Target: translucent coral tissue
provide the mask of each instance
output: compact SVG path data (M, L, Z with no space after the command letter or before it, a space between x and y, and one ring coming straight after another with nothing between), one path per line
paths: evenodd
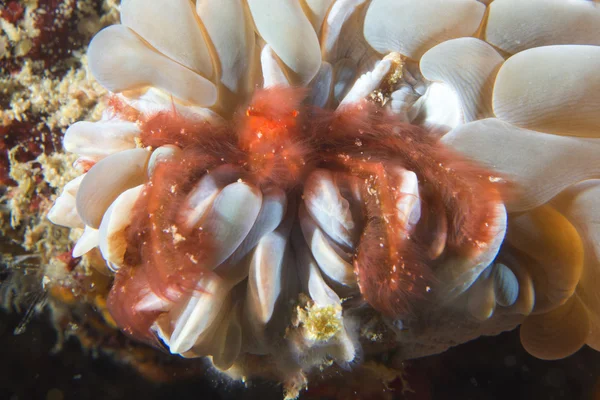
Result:
M600 33L591 36L581 25L600 25L600 9L591 2L495 0L488 5L474 0L431 1L395 0L301 2L272 0L223 1L123 0L120 24L103 29L92 41L87 54L93 75L111 93L110 105L99 122L79 122L68 128L63 146L79 156L88 171L65 188L49 216L58 224L86 229L75 248L77 257L98 246L114 278L107 305L118 326L129 335L185 357L209 356L216 368L235 378L267 377L284 382L293 395L312 372L336 365L346 368L369 357L371 351L395 348L399 357L410 358L436 353L482 335L493 335L521 324L522 345L537 358L554 359L568 356L586 344L598 349L599 304L594 285L599 268L598 226L591 217L597 201L600 141ZM584 327L576 330L558 329L569 324ZM559 11L564 18L542 18ZM546 35L548 23L557 35Z

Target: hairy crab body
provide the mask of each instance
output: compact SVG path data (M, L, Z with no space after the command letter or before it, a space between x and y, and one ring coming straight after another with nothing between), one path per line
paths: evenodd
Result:
M399 356L406 358L432 354L484 334L496 334L522 323L521 338L528 351L541 358L564 358L586 343L597 348L600 304L593 286L598 273L597 224L589 218L598 184L599 87L600 38L557 24L571 45L538 47L555 44L538 25L531 25L532 45L522 45L510 22L512 9L519 6L523 15L555 12L562 7L557 1L532 1L540 10L508 0L496 0L489 6L473 0L433 1L418 6L416 1L211 1L154 1L123 0L122 23L98 33L88 52L94 77L115 94L102 122L74 124L65 135L65 148L81 155L79 166L87 172L66 187L49 216L56 223L86 230L73 251L79 257L97 246L116 277L108 300L111 313L125 333L186 357L211 356L214 365L232 376L271 376L295 386L311 368L359 361L363 352L397 347ZM590 2L572 1L565 20L591 26L600 20L600 11ZM152 29L155 21L165 24L165 33ZM400 25L385 13L408 19ZM449 6L452 16L440 17ZM507 40L506 30L518 38Z

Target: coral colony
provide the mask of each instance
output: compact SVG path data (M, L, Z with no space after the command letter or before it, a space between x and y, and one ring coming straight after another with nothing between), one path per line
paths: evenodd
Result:
M103 29L93 38L87 54L92 75L111 94L100 121L73 123L64 136L64 149L78 156L74 166L81 174L66 185L47 216L52 222L83 232L72 252L73 258L101 256L108 276L107 319L133 338L187 358L208 357L216 369L237 380L264 377L284 383L289 397L296 397L312 373L359 365L373 353L394 349L403 360L438 353L454 345L521 326L521 343L531 354L544 359L565 358L586 344L600 349L600 300L595 286L600 272L600 228L594 215L600 196L600 67L600 7L590 1L360 0L285 1L277 0L121 0L121 23Z

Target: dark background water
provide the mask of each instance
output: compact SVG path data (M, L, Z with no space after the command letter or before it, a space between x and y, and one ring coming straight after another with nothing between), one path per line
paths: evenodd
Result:
M247 399L282 399L281 389L273 384L255 382L250 388L218 382L215 376L201 377L169 383L157 383L146 380L130 367L100 353L84 352L75 338L68 340L60 353L51 353L56 341L56 333L43 316L32 320L23 334L15 336L13 332L22 316L1 311L0 316L0 399L40 399L55 400L78 399ZM571 357L557 361L542 361L529 356L520 346L518 330L493 337L485 337L450 350L442 354L407 362L408 380L414 392L403 395L399 392L393 392L392 398L408 399L599 399L600 354L586 347ZM327 399L321 395L305 395L300 398ZM353 399L367 399L357 393Z

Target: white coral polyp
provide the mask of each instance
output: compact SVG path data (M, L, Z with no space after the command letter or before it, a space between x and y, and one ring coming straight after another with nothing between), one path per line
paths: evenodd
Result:
M500 172L518 185L507 206L508 213L535 211L572 186L600 176L600 31L580 27L578 20L596 28L600 19L600 8L588 1L496 0L489 5L473 0L434 1L406 0L338 1L309 2L310 16L298 1L260 0L212 0L158 0L122 0L122 24L104 29L92 42L88 51L91 70L97 80L143 116L172 108L189 118L217 120L229 117L237 106L247 102L254 88L282 85L311 87L310 99L320 107L334 108L373 98L400 119L421 125L442 135L445 144ZM361 347L362 303L341 300L358 296L352 257L360 232L360 192L338 184L330 171L316 170L307 181L299 214L301 228L292 226L286 193L266 193L238 180L235 170L223 170L200 182L183 215L192 226L218 204L227 212L212 222L222 254L212 276L199 283L203 290L175 303L150 292L138 303L138 312L163 312L151 328L171 351L188 357L211 356L215 365L233 376L251 376L265 372L246 369L246 357L256 354L274 359L281 380L295 382L312 367L352 362ZM502 264L495 260L507 226L504 207L499 205L496 242L472 259L451 260L435 274L443 281L434 305L414 311L411 319L388 322L391 329L402 326L395 334L402 357L415 357L435 353L475 337L511 329L526 319L540 297L554 290L543 282L543 264L533 271L507 248ZM116 115L95 123L79 122L65 135L65 148L95 164L86 175L71 182L48 215L53 222L75 228L86 226L86 233L76 247L77 256L98 244L111 269L118 269L123 261L125 235L134 203L158 159L173 156L179 148L136 149L137 125ZM550 345L567 340L574 352L585 343L598 343L599 302L591 294L590 281L599 279L600 261L591 244L600 231L600 225L580 218L590 212L576 207L600 207L599 199L576 203L550 202L574 222L586 247L582 292L569 288L583 304L572 317L594 321L589 336L544 338ZM411 194L396 205L409 233L420 220L419 188L406 170L402 193ZM535 334L522 338L533 353L547 359L564 353L535 353ZM563 265L560 274L571 276L577 265ZM560 8L560 18L546 19L543 15ZM396 68L405 73L394 81L389 73ZM553 313L547 313L546 324L553 324ZM531 247L543 246L532 237ZM296 257L289 254L293 240ZM562 309L558 302L549 309ZM513 10L521 6L527 14Z

